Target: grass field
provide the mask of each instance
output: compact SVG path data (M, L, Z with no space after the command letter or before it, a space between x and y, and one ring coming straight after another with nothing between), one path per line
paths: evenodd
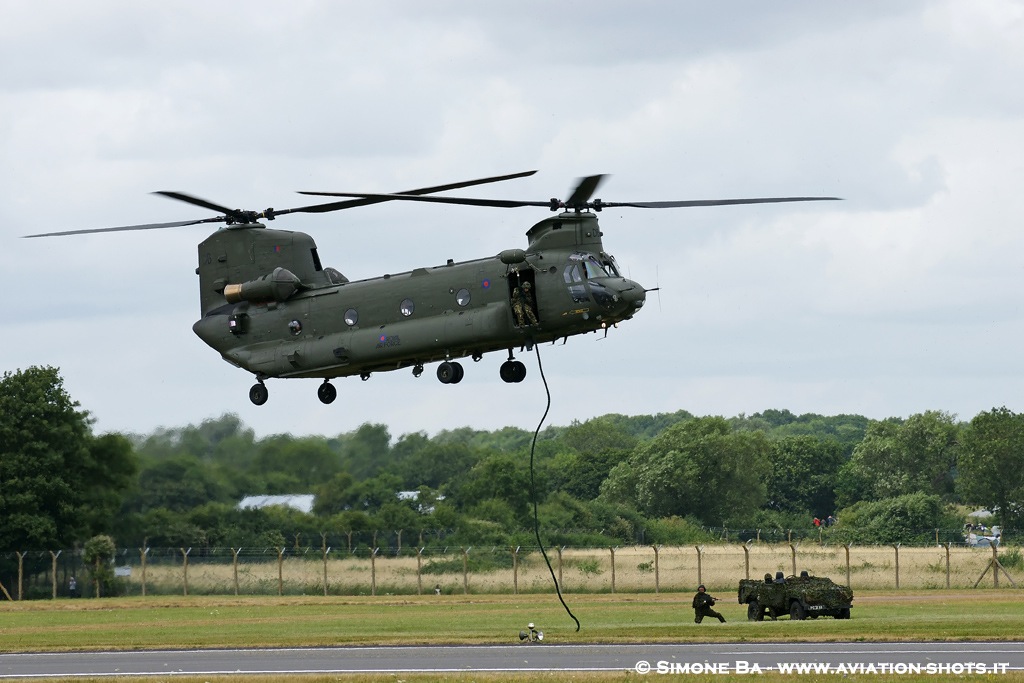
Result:
M973 591L862 591L856 595L852 620L819 619L800 622L746 622L745 607L735 602L734 593L721 593L719 606L729 623L693 624L689 593L567 595L568 603L583 625L579 633L553 594L386 597L145 597L18 602L0 603L0 651L68 651L100 649L254 647L366 644L461 643L516 643L518 631L531 620L545 631L547 643L727 641L731 642L929 640L1014 640L1024 633L1024 591L981 589ZM432 681L550 681L570 679L581 683L640 680L639 674L619 673L500 675L463 674L380 676L269 676L252 679L265 683L281 683L335 681L413 683ZM749 680L748 676L688 676L697 681ZM1024 682L1022 672L1011 672L996 679L1010 683ZM173 677L165 680L183 683L210 681L211 677ZM794 679L771 672L757 679L765 683ZM938 677L903 676L900 682L937 681ZM806 675L799 681L842 680L838 677ZM967 675L955 680L994 679Z
M319 549L312 549L301 557L285 556L279 564L273 551L233 566L229 558L190 561L187 572L188 594L235 595L236 580L239 595L324 595L325 585L329 595L414 595L439 587L444 594L546 593L551 590L551 576L539 552L519 554L517 572L512 569L509 549L477 548L469 551L472 556L503 560L507 567L462 575L462 549L452 548L446 553L412 557L354 557L335 552L324 562ZM708 544L698 554L697 547L662 547L657 554L648 546L615 548L613 565L611 549L565 549L560 557L555 549L548 553L565 593L687 591L704 582L711 590L732 590L741 578L782 571L788 575L804 570L845 583L847 574L847 549L841 546L756 544L747 550L736 544ZM888 546L853 546L849 551L849 583L856 589L944 589L971 588L986 571L992 556L990 549L954 547L947 550L944 546L895 548ZM179 557L148 565L145 584L149 594L180 595L185 593L186 573ZM129 595L142 594L142 571L132 556L132 576L124 582ZM1024 573L1012 566L1007 570L1017 583L1024 586ZM981 584L990 588L994 582L989 571ZM443 573L429 573L430 567L444 566ZM1005 575L1000 574L1000 586L1010 586Z

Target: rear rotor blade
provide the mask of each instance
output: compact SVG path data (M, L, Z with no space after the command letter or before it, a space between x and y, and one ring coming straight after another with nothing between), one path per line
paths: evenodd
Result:
M466 205L505 208L513 208L527 206L537 206L548 207L551 202L538 202L507 200L498 200L478 198L450 197L421 196L406 194L382 194L360 193L324 192L303 191L299 194L323 196L358 197L378 202L389 201L393 200Z
M25 238L47 237L112 232L147 230L180 227L206 223L223 222L222 217L195 220L146 224L104 228L75 230L43 233L21 236Z
M382 194L375 195L316 192L299 192L299 194L321 196L346 196L359 198L349 200L276 211L276 216L294 212L315 213L321 213L363 206L391 200L394 195ZM405 191L395 194L401 196L416 196L473 186L492 183L534 175L538 171L533 170L524 172L478 179Z

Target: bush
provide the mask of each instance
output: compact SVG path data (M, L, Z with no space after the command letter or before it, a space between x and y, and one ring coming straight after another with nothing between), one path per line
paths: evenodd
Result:
M934 529L959 527L959 519L951 509L944 505L939 496L915 493L876 501L861 501L839 512L837 525L827 530L828 538L841 542L853 542L869 544L926 544L934 540Z

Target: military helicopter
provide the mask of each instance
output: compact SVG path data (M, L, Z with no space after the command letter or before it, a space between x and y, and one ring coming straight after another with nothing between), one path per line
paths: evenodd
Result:
M289 209L254 211L232 209L180 192L161 191L156 194L214 211L218 216L194 220L34 234L28 238L178 227L207 223L225 224L197 247L201 315L193 331L229 363L256 375L248 396L254 405L266 404L269 394L265 381L271 378L319 378L318 399L328 405L338 397L332 379L356 375L367 381L373 373L409 368L419 378L428 363L439 362L435 374L442 384L457 384L464 378L463 357L479 361L486 352L507 351L509 357L500 367L500 378L507 383L523 382L527 367L515 358L515 351L585 333L601 332L631 318L644 306L647 289L622 275L615 258L605 250L596 214L609 207L665 208L830 200L834 197L789 197L620 203L591 198L605 175L583 177L566 200L518 201L439 196L435 193L533 175L536 170L386 194L326 192L302 192L308 195L343 197L350 199ZM335 268L323 267L314 240L307 233L269 229L263 222L291 213L324 213L387 201L419 201L503 208L544 207L555 213L527 230L527 249L512 248L485 258L417 268L410 271L351 281Z

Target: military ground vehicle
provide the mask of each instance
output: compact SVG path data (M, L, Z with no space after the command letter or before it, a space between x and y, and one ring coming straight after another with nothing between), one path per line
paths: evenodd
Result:
M800 576L790 576L783 579L780 572L774 580L767 574L765 580L742 579L739 584L738 603L747 605L747 616L749 621L763 621L766 615L771 619L787 614L794 620L831 616L837 619L850 619L853 595L852 588L835 583L826 577L809 576L804 573Z

